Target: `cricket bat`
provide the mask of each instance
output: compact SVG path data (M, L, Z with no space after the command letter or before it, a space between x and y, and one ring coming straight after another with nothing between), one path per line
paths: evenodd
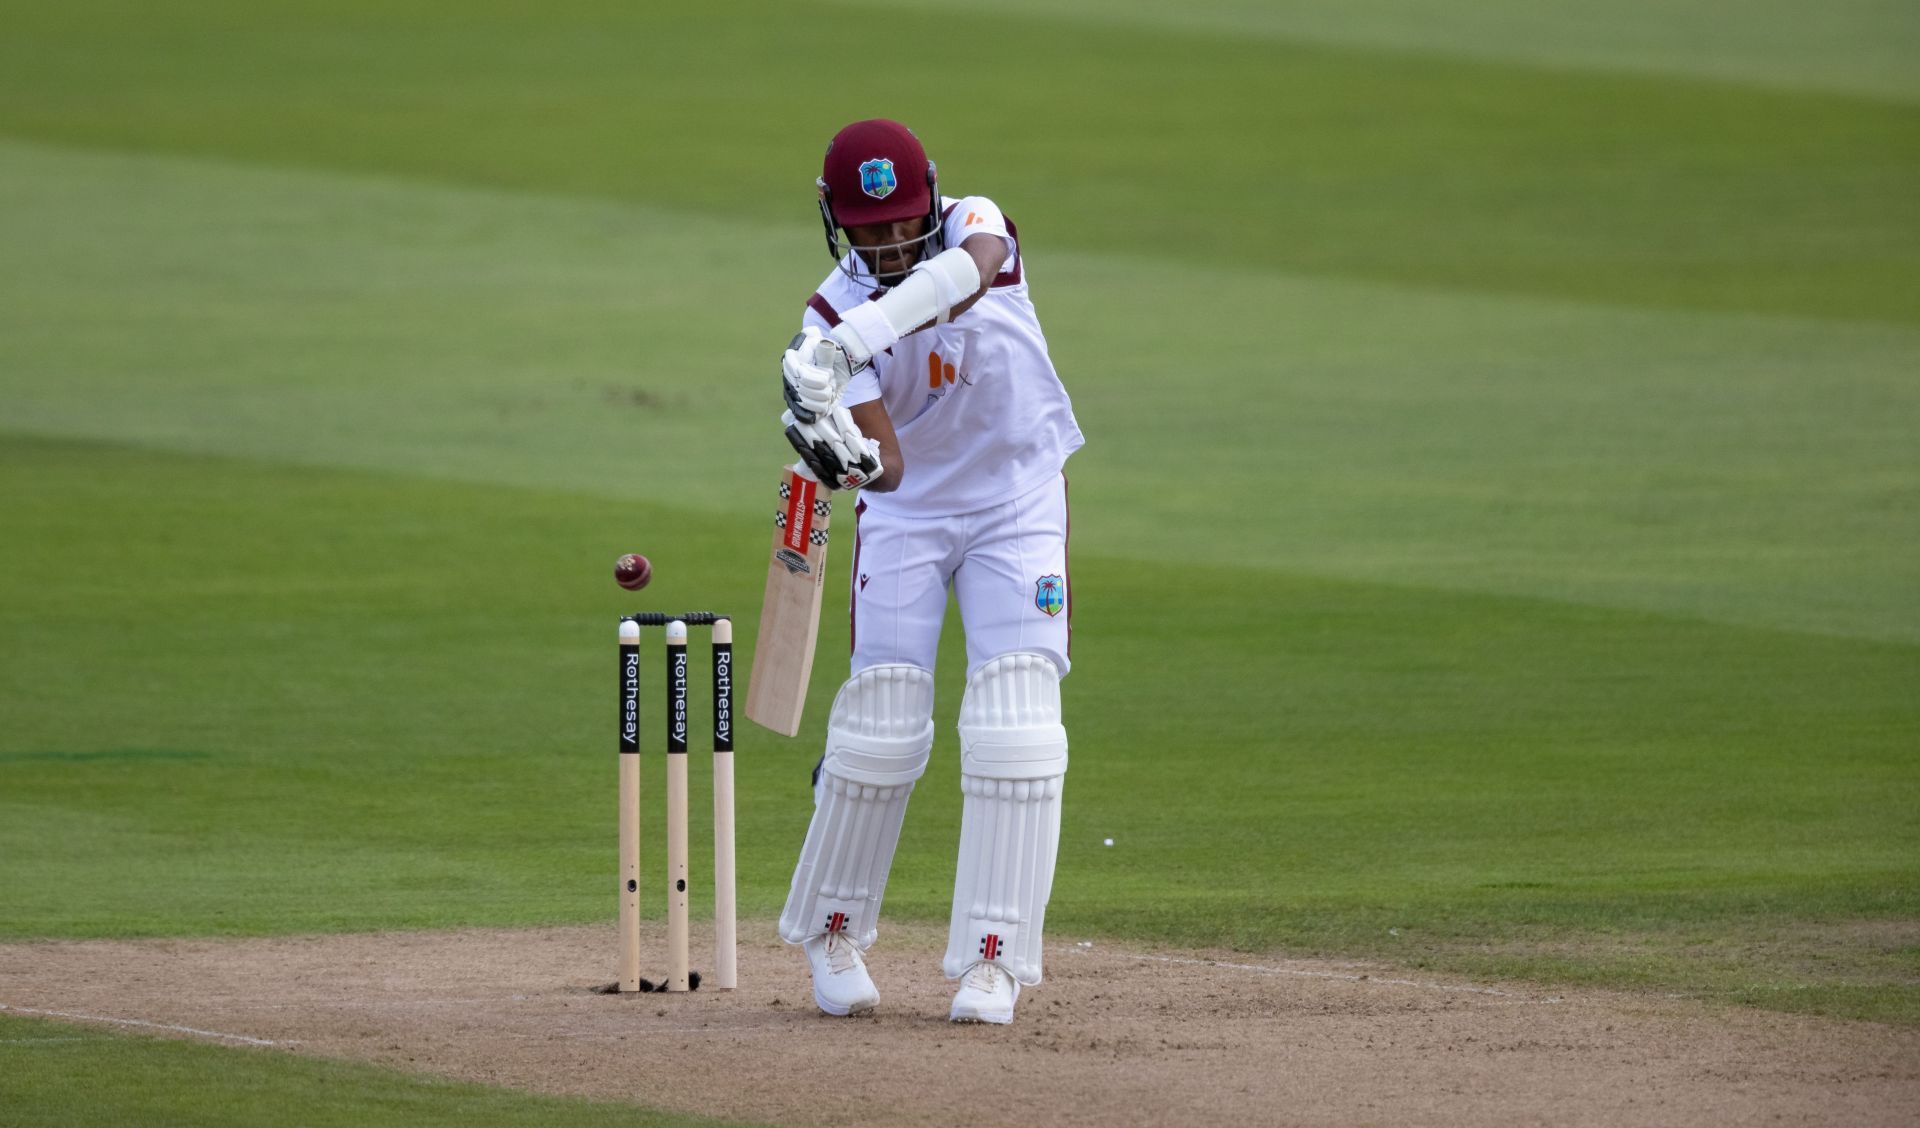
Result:
M815 652L826 567L832 491L820 483L803 464L795 464L783 473L769 566L745 706L746 716L756 723L787 736L798 735Z

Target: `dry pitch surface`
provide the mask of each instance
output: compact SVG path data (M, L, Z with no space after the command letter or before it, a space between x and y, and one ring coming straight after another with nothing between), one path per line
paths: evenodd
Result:
M8 946L0 963L0 1004L17 1013L52 1015L250 1048L367 1061L407 1070L535 1091L633 1101L671 1110L792 1125L1257 1123L1262 1124L1909 1124L1920 1103L1920 1030L1712 1006L1678 998L1448 981L1387 967L1064 943L1048 951L1047 983L1025 995L1014 1027L953 1026L944 1020L950 989L936 968L944 935L926 927L892 927L872 954L883 1005L873 1017L829 1020L813 1009L803 959L775 941L743 943L739 991L617 997L594 993L611 977L611 927L333 936L236 941L56 942ZM748 922L742 937L770 937L769 922Z

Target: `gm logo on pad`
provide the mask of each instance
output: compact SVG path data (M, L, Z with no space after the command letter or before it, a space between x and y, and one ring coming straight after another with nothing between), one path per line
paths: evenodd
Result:
M890 159L873 159L862 163L859 167L861 187L864 193L876 199L884 199L896 189L897 183L893 163Z

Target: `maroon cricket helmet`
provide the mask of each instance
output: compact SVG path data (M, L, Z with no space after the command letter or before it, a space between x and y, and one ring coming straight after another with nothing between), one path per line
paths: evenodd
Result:
M886 119L871 119L850 124L838 132L827 147L820 184L824 198L832 207L832 218L842 227L894 222L931 213L936 172L917 137L904 124Z
M941 229L936 167L913 132L904 125L890 119L868 119L845 126L830 140L817 183L820 209L831 255L841 262L852 247L839 236L839 228L892 223L923 215L927 221L925 232L915 240L920 256L939 252ZM898 279L884 279L882 287Z

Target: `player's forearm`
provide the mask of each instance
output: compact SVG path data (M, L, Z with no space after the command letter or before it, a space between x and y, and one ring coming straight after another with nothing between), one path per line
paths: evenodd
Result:
M879 493L891 492L898 489L905 476L906 466L900 450L896 432L881 401L875 400L852 406L850 413L863 434L875 439L879 445L879 456L883 471L879 478L862 488L868 491Z
M883 440L879 456L882 468L882 472L878 479L867 484L862 490L878 493L889 493L898 489L905 477L906 467L897 446Z
M897 461L897 455L890 455L882 449L881 460L883 472L880 477L862 488L863 492L882 493L893 492L899 488L904 467Z

